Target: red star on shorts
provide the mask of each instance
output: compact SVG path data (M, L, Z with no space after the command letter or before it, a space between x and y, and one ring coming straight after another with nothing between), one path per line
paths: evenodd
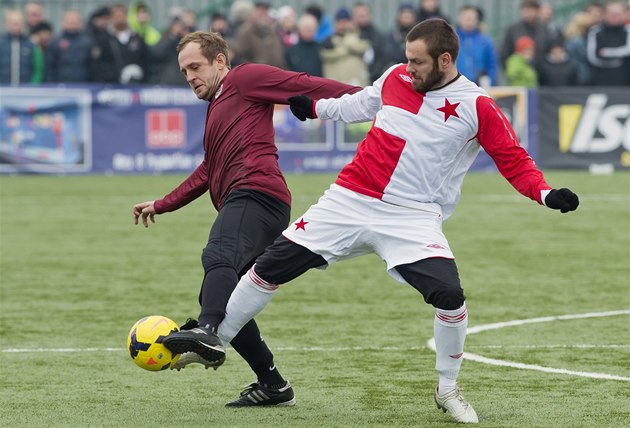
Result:
M452 116L459 118L458 113L457 115L456 109L459 105L460 103L459 102L452 104L449 102L447 98L445 98L445 105L442 107L437 109L438 111L442 111L444 114L444 120L445 122Z
M305 225L309 223L309 222L304 221L302 217L300 220L300 221L295 223L296 228L295 230L301 229L305 231Z

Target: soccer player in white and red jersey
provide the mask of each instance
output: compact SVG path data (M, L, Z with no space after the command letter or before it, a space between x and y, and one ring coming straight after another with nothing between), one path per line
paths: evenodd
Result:
M192 362L201 363L207 367L221 364L225 357L225 350L215 332L224 316L227 302L239 279L251 266L257 256L279 236L289 223L291 196L278 164L277 148L274 143L273 113L275 104L288 104L288 96L303 92L317 98L334 97L356 92L362 88L260 64L244 64L231 69L227 44L217 33L197 32L186 35L180 42L177 49L180 69L197 97L209 102L205 124L204 142L205 158L186 180L162 199L136 204L133 208L134 221L137 225L140 218L146 228L155 215L177 210L208 192L218 213L201 256L205 273L199 297L201 309L198 321L187 322L180 332L168 336L163 343L173 352L182 355L173 368L179 369ZM257 376L256 386L228 405L233 406L268 405L291 405L295 403L293 390L274 365L272 354L261 337L256 323L252 320L231 341L232 346L248 363ZM248 399L249 394L262 398L254 402Z
M360 145L353 160L343 168L334 184L257 259L253 267L240 280L227 305L227 314L219 327L219 337L229 341L243 325L264 308L278 287L314 267L325 267L335 262L368 253L376 253L386 262L388 272L393 278L411 285L423 295L425 301L435 307L434 332L436 347L436 368L440 379L434 394L436 405L458 422L477 423L478 417L472 406L462 396L456 382L462 361L467 325L467 312L465 300L453 254L442 231L442 222L451 215L458 201L464 176L482 147L492 157L501 173L519 192L542 205L565 212L576 210L578 197L568 189L552 189L527 153L519 144L512 128L501 111L485 91L457 72L456 63L459 45L455 31L444 20L434 19L417 24L408 34L406 44L407 64L393 65L372 85L357 93L334 99L315 100L303 95L290 98L292 112L302 120L315 117L352 122L373 120L373 125Z

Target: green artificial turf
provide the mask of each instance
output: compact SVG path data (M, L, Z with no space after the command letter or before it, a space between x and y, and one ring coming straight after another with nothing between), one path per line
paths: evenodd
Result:
M337 264L324 271L311 271L281 289L257 320L279 367L295 388L298 404L295 408L224 409L254 377L246 364L230 349L226 363L217 371L194 367L181 371L145 372L134 365L124 348L128 330L137 319L152 314L165 315L179 323L198 314L197 296L202 274L200 255L215 214L206 196L177 212L159 216L149 229L132 225L132 204L163 196L184 178L168 176L0 176L0 426L139 427L171 426L282 427L451 426L451 421L433 403L435 356L426 343L432 337L433 311L411 287L396 282L386 274L384 262L372 255ZM519 196L498 174L468 174L457 211L443 226L456 257L469 308L469 326L541 317L630 309L630 173L594 177L582 172L546 172L551 186L572 188L582 199L577 213L561 214ZM464 361L459 384L479 415L483 427L624 427L630 420L630 382L542 372ZM502 328L470 335L466 351L493 359L630 378L630 314L592 318L560 320ZM293 219L299 216L335 179L329 175L288 176L294 198Z

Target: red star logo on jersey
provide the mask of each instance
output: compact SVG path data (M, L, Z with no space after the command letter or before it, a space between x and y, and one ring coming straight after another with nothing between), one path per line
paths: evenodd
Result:
M294 223L296 227L295 231L296 230L301 229L305 231L305 225L309 223L309 222L304 221L304 220L302 217L299 222Z
M453 104L452 105L446 97L445 100L445 105L436 110L440 111L444 113L444 120L445 122L452 116L459 118L457 111L456 113L456 108L458 107L460 103L458 102Z

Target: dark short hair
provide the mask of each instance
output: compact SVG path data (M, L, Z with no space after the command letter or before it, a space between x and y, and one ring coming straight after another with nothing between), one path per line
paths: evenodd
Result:
M53 32L53 28L52 24L47 21L43 21L33 26L30 32L33 34L43 31L48 31Z
M444 20L439 18L431 18L417 24L407 33L406 42L412 42L418 40L423 40L427 46L427 51L434 61L443 53L448 53L452 56L452 61L455 62L459 52L459 40L454 28Z
M304 8L304 13L312 15L316 18L319 23L322 19L323 15L323 12L322 7L316 4L312 4Z
M202 54L208 61L212 65L214 60L219 53L224 54L228 68L230 67L229 50L227 43L221 36L220 34L213 32L197 31L185 35L180 41L177 47L178 54L188 43L198 43Z
M540 7L540 2L537 0L523 0L521 4L521 9L526 8L535 9L539 9Z

